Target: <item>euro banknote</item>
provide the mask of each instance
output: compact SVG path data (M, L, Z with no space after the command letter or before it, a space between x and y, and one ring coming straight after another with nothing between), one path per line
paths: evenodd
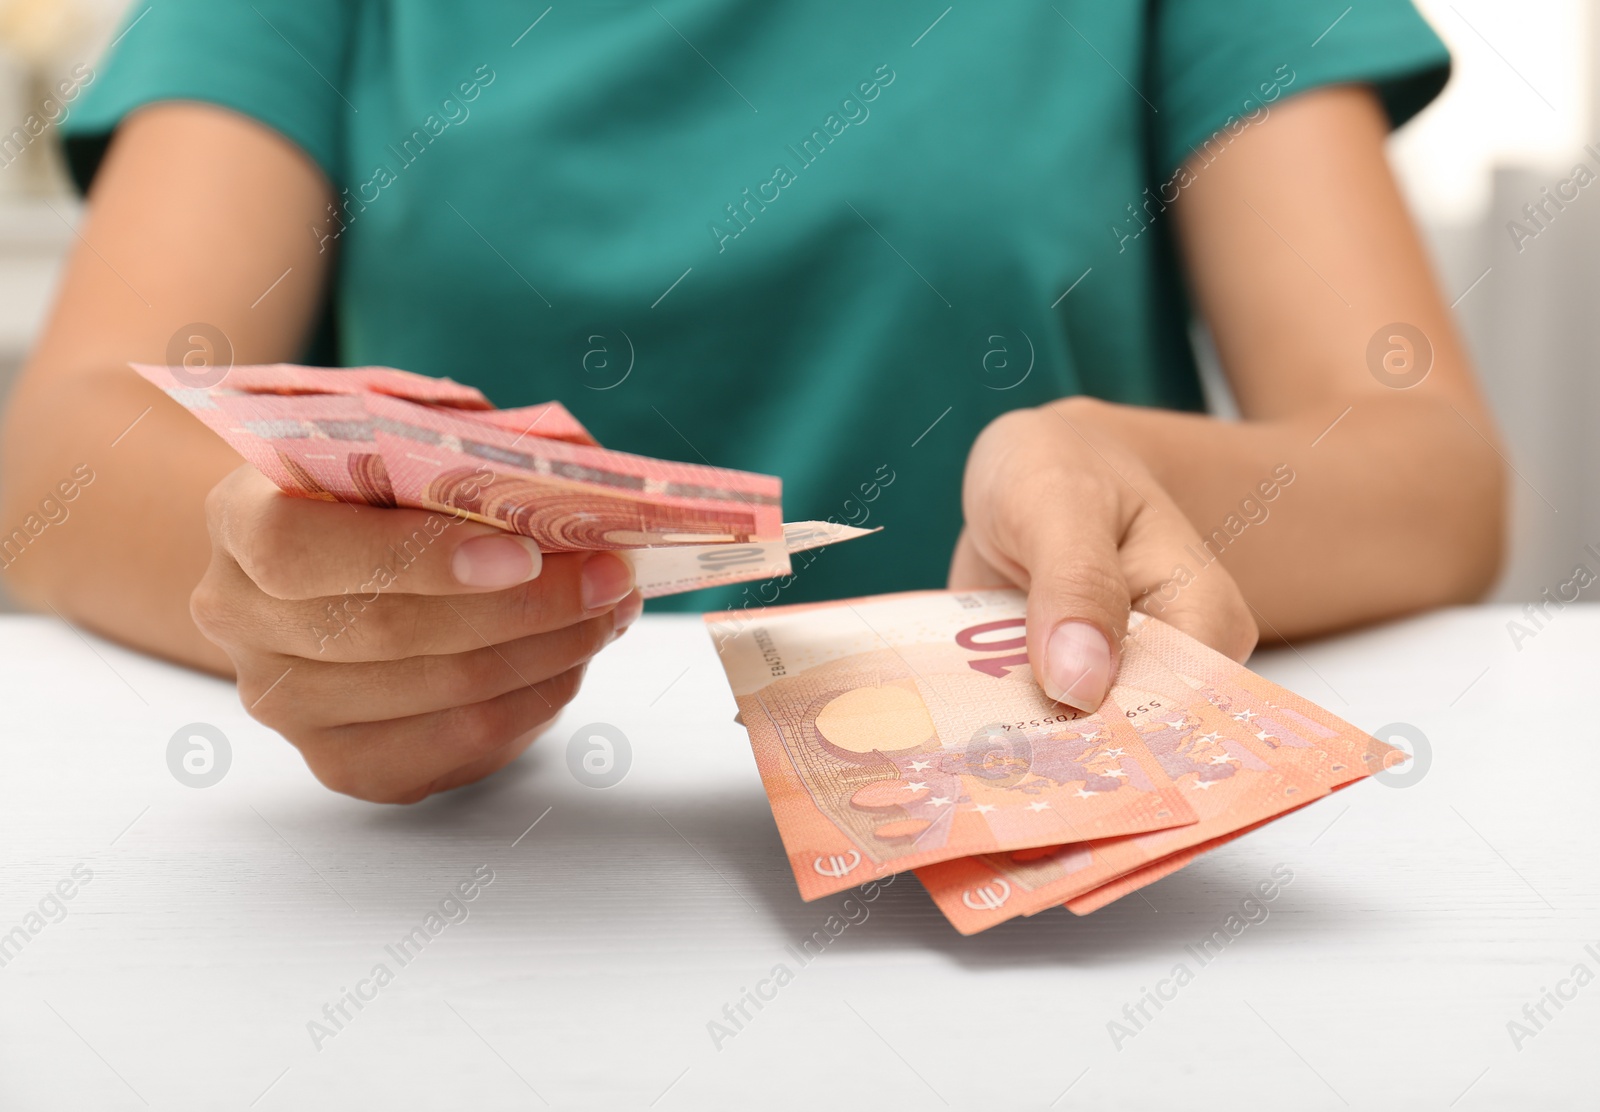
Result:
M1199 816L1118 707L1135 704L1139 693L1120 684L1102 712L1085 716L1050 700L1034 682L1024 653L1023 612L1015 592L923 592L705 616L734 693L801 895L810 900L859 884L871 877L970 856L1097 840L1191 825Z
M1328 792L1328 788L1302 772L1275 762L1269 746L1230 716L1203 698L1160 662L1144 641L1151 620L1136 622L1123 646L1124 666L1134 661L1140 674L1123 681L1135 687L1140 703L1121 707L1141 739L1200 816L1197 822L1183 828L1078 845L1060 856L1018 861L1005 855L989 855L919 871L919 879L958 929L971 933L1020 914L1029 914L1076 899L1124 876L1241 828L1285 813Z
M705 616L737 701L800 893L809 900L886 872L913 869L955 928L968 934L1061 904L1083 914L1182 867L1211 848L1384 767L1400 753L1154 619L1134 614L1112 691L1097 713L1085 716L1049 700L1034 680L1024 641L1025 595L1004 591L922 592Z
M283 365L233 367L212 382L187 368L134 365L135 370L189 410L285 492L305 498L440 511L532 537L546 553L611 549L629 555L641 593L648 598L706 587L787 575L790 553L866 535L872 531L834 522L782 523L780 481L774 477L705 465L665 461L604 448L559 402L499 411L472 387L388 368L325 369Z
M1234 723L1239 731L1265 746L1274 765L1329 791L1337 791L1408 759L1407 753L1366 734L1291 691L1275 686L1227 657L1161 623L1151 621L1138 630L1147 650ZM1245 824L1199 844L1163 857L1066 901L1065 906L1076 914L1085 915L1180 869L1205 854L1265 824L1270 818ZM1299 806L1312 802L1316 796L1305 799Z

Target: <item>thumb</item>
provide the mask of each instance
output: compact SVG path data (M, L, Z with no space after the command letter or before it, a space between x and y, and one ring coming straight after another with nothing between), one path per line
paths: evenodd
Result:
M1017 555L1013 561L998 552L987 554L980 540L977 549L989 563L1009 569L1013 578L1028 588L1027 627L1028 656L1040 685L1050 698L1087 713L1097 710L1109 690L1117 670L1120 645L1126 633L1131 597L1121 570L1115 530L1108 525L1098 526L1075 515L1063 515L1071 520L1030 526L1026 537L1013 537L1004 547Z
M1041 687L1050 698L1089 713L1097 709L1111 686L1128 620L1131 596L1118 549L1137 512L1124 493L1135 488L1126 473L1145 473L1138 458L1110 443L1097 448L1080 433L1063 438L1060 415L1047 410L1017 410L993 421L980 435L969 456L962 494L967 534L984 563L1027 590L1027 653ZM1106 450L1124 458L1120 468L1110 463Z
M1082 538L1058 538L1045 562L1032 564L1027 619L1028 653L1041 687L1051 698L1084 712L1096 711L1110 689L1119 661L1118 649L1126 633L1129 609L1129 592L1121 573L1115 544L1087 542Z

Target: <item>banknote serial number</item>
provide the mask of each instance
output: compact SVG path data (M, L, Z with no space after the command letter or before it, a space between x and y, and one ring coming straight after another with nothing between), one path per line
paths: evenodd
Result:
M758 627L753 632L754 641L772 677L779 677L787 675L781 656L773 643L770 633L765 627Z
M1025 730L1074 721L1077 716L1064 713L1056 715L1011 723L1002 723L1001 727L1004 731Z
M1145 703L1142 703L1125 711L1125 717L1130 719L1138 717L1145 714L1152 713L1154 710L1162 708L1165 704L1157 700L1152 700Z

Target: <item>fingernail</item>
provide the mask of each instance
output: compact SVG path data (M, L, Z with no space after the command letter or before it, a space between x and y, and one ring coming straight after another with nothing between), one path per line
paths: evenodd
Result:
M586 609L591 611L606 608L618 602L633 590L633 575L631 567L621 557L609 552L599 552L587 559L581 570L581 582L582 600Z
M637 591L633 591L620 602L614 612L614 636L619 636L624 632L635 622L642 612L644 604L643 596Z
M506 534L477 537L462 543L452 555L452 571L458 582L465 586L496 589L508 588L531 580L539 574L542 566L542 556L535 541L527 537Z
M1046 646L1045 691L1052 699L1090 713L1097 709L1108 691L1111 679L1111 656L1109 644L1103 634L1090 623L1075 620L1062 623L1052 633Z

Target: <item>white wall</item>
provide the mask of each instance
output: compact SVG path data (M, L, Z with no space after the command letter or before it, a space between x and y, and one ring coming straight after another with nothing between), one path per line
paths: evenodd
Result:
M1600 323L1595 296L1600 240L1600 184L1584 192L1535 239L1518 244L1506 227L1544 190L1569 176L1586 143L1600 144L1600 99L1595 92L1600 19L1592 0L1418 0L1455 55L1456 73L1446 93L1393 141L1392 156L1414 210L1432 242L1447 295L1453 299L1474 286L1457 308L1506 437L1512 466L1514 509L1511 560L1496 597L1505 600L1527 600L1566 580L1577 562L1597 566L1582 547L1600 543L1600 386L1594 371L1600 356Z
M1455 62L1454 78L1442 97L1397 137L1391 153L1418 216L1435 225L1461 225L1481 220L1489 207L1491 172L1497 162L1555 168L1569 163L1571 153L1589 140L1592 109L1590 26L1594 4L1578 0L1417 0L1419 7L1450 46Z

